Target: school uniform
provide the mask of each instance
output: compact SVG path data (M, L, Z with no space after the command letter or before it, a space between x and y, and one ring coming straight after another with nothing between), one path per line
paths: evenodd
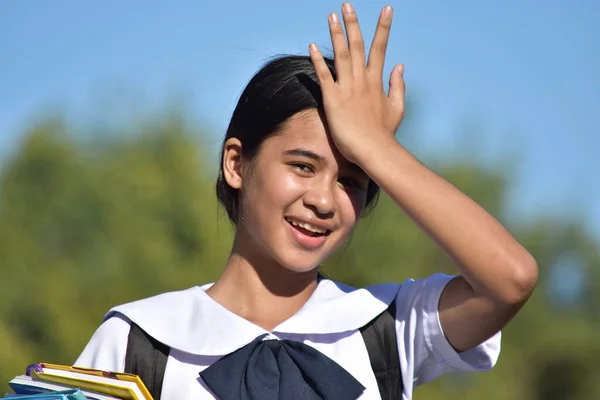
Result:
M412 399L413 388L449 372L472 372L490 370L496 362L500 351L500 332L478 346L466 352L457 353L446 339L440 325L438 307L441 292L452 277L444 274L436 274L422 280L408 280L401 284L383 284L357 289L326 279L320 280L315 291L299 312L269 332L227 310L205 293L211 284L164 294L118 306L110 310L74 365L118 372L124 372L129 332L132 321L154 338L170 347L162 387L162 399L213 399L218 397L205 380L219 374L226 374L231 386L236 387L247 384L248 379L255 379L277 391L279 382L285 382L284 375L278 382L261 382L259 377L269 376L269 371L261 375L262 357L265 353L262 344L287 346L282 354L295 354L295 344L308 346L313 353L303 359L315 363L315 354L323 355L347 375L339 385L358 388L357 399L381 399L364 341L359 329L383 312L394 302L396 313L395 327L403 386L403 400ZM289 361L276 357L283 371ZM309 364L305 371L313 370Z

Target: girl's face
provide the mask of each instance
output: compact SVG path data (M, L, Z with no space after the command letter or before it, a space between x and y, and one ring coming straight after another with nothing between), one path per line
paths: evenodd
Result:
M362 170L342 157L331 140L323 118L316 110L309 110L298 114L289 119L278 134L265 140L252 163L251 173L239 173L239 187L241 191L242 219L239 223L236 240L259 263L275 263L293 272L305 272L313 270L347 239L364 210L369 179Z

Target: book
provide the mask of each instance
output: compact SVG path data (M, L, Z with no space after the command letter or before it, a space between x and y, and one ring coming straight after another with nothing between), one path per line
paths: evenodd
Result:
M63 392L73 388L69 386L33 379L32 377L25 375L20 375L12 379L8 384L15 393L7 395L6 398L13 398L15 396L46 394L54 392ZM87 400L118 400L118 397L116 397L100 393L86 390L78 390L84 395Z
M70 390L56 391L52 392L27 395L13 394L8 394L3 398L9 398L13 400L75 400L89 400L79 389L72 389Z
M103 371L87 368L68 366L48 363L32 364L27 369L26 374L35 379L69 386L106 394L125 400L153 400L151 395L139 377L132 374Z
M79 389L87 399L102 400L114 399L131 400L153 400L152 396L142 381L137 375L78 367L47 363L41 363L28 366L25 375L16 377L9 384L16 394L24 395L31 394L45 394L72 389Z

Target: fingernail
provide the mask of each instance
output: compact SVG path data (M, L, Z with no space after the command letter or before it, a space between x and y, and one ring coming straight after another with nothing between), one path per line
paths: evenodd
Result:
M397 66L397 70L400 75L403 75L404 71L404 66L405 65L401 64Z
M332 24L336 24L339 23L339 19L336 13L332 13L329 15L329 19Z
M352 3L347 2L343 4L343 8L344 12L348 13L352 13L353 12L353 8L351 4Z
M383 15L386 17L390 17L392 14L392 7L388 5L389 6L385 6L383 10Z
M316 45L317 44L311 43L309 47L309 50L313 53L318 53L318 49Z

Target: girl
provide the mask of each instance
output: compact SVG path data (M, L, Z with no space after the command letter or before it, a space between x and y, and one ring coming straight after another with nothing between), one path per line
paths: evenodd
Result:
M235 238L229 259L216 283L160 295L113 308L74 365L114 371L132 371L142 375L157 397L168 399L364 399L397 398L411 399L414 387L450 371L481 371L491 369L500 354L500 332L530 296L537 281L537 267L533 258L497 221L472 200L417 161L394 137L404 113L403 65L396 66L391 73L389 91L384 93L382 74L392 15L391 7L383 8L367 62L356 14L348 2L341 7L346 34L336 13L328 16L335 61L323 57L316 45L310 44L310 57L282 57L267 64L252 78L236 106L223 145L217 193L235 227ZM455 262L460 274L454 277L438 274L423 279L356 289L319 277L317 266L347 239L365 210L374 204L380 186ZM138 346L143 337L152 347Z

